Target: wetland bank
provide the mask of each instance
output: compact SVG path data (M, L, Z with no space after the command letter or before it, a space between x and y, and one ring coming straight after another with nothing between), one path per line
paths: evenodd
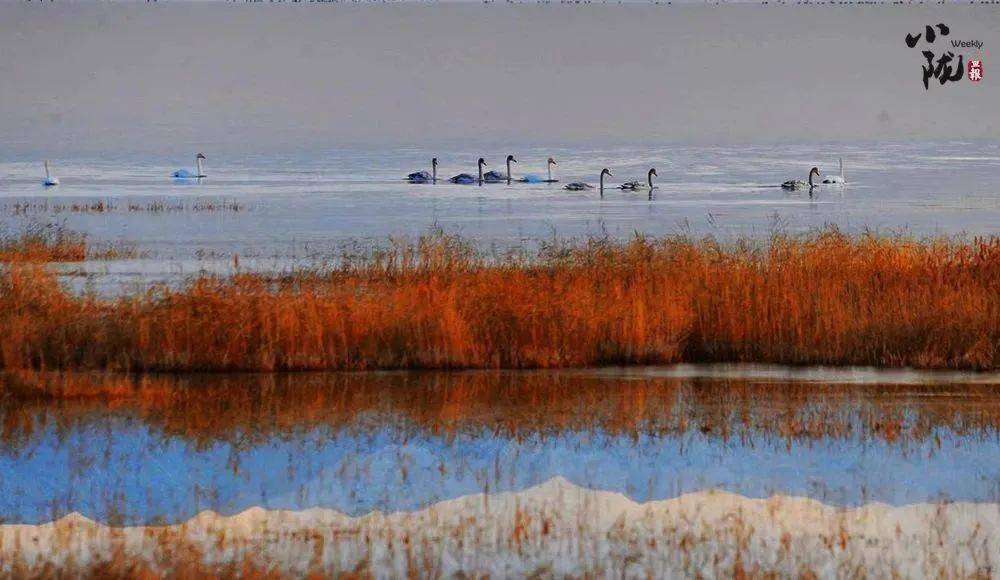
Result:
M564 577L993 577L1000 566L1000 348L1000 266L996 82L923 88L919 53L906 47L904 36L945 21L958 38L989 39L1000 14L986 6L675 6L442 4L374 5L0 4L0 54L18 56L0 62L0 170L0 576L27 577ZM439 158L442 177L475 170L478 156L497 169L514 153L514 179L552 167L559 184L407 184L403 177ZM563 191L566 182L594 183L603 166L624 182L659 171L655 195ZM778 186L809 171L835 174L843 157L847 184L787 193ZM172 180L201 151L207 178ZM45 158L62 184L41 186Z
M67 284L67 267L129 260L135 245L91 245L87 236L54 226L11 234L0 241L0 473L0 573L14 575L414 576L748 575L990 575L996 570L1000 521L1000 405L997 338L1000 325L1000 244L995 237L922 237L828 230L731 241L675 236L564 240L485 252L471 240L439 231L414 239L398 239L276 272L233 264L230 274L203 273L114 294Z

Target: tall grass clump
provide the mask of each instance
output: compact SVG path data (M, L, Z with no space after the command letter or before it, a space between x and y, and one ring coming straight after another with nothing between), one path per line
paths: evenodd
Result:
M805 238L776 237L766 248L739 246L730 249L704 248L708 258L700 262L693 297L697 317L688 346L690 358L707 361L761 361L795 364L862 364L935 368L987 369L1000 367L1000 238L978 239L965 243L936 240L920 242L904 238L867 235L853 238L833 230Z
M438 234L351 259L330 270L293 273L277 278L256 274L196 278L180 291L159 286L141 294L108 300L67 295L46 270L11 265L0 274L0 365L4 368L85 368L181 371L438 368L513 368L721 361L987 369L1000 368L1000 239L917 241L900 237L850 236L831 230L803 237L776 237L764 243L639 237L623 242L599 239L548 246L536 255L485 256L457 237Z
M59 225L31 223L18 233L0 232L0 263L34 263L57 262L76 262L85 260L87 256L87 246L84 236L67 230Z
M88 243L85 236L67 229L60 224L32 222L16 233L0 231L0 264L40 264L58 262L81 262L87 260L112 260L137 258L143 255L132 244L125 242L104 243L95 246Z

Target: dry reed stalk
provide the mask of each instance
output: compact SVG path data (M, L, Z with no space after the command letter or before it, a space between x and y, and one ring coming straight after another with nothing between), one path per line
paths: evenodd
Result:
M84 237L57 226L33 224L17 235L0 235L0 263L26 263L71 262L84 261L87 257L87 245Z
M0 368L68 368L183 371L353 370L419 368L543 368L600 365L722 361L970 369L1000 369L1000 238L927 242L825 231L805 238L776 237L766 244L637 238L625 243L597 240L547 250L533 260L517 256L488 260L454 237L438 235L345 263L331 271L294 273L276 280L255 274L198 278L182 289L154 288L146 293L112 300L72 296L61 290L51 274L38 268L13 266L0 273Z

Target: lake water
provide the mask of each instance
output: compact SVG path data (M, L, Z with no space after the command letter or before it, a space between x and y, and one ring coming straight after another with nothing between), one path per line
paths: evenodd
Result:
M832 506L856 506L878 501L895 506L941 501L1000 502L1000 381L996 375L945 375L732 367L683 367L593 371L246 375L129 378L110 375L2 375L8 394L17 386L45 381L101 394L93 397L67 397L57 403L29 398L1 398L0 522L43 523L74 511L107 523L181 522L207 508L230 515L255 506L299 510L320 506L353 515L382 511L417 510L441 501L483 492L521 491L559 477L584 488L619 492L638 502L666 499L701 490L722 489L750 497L785 495L813 498Z
M0 227L13 232L28 222L57 223L87 234L92 243L127 242L142 253L142 259L70 265L68 271L116 281L172 281L200 271L230 272L234 253L240 255L242 269L283 270L328 259L346 248L384 243L389 236L417 236L438 227L476 241L485 248L529 245L540 239L608 235L624 239L638 232L655 235L683 233L698 236L767 238L772 232L803 232L834 225L848 231L902 232L918 236L995 234L1000 214L1000 142L951 142L943 143L871 143L710 147L674 146L552 148L495 146L466 149L417 149L326 151L287 157L230 158L206 150L208 179L179 182L168 177L175 168L193 168L194 157L175 159L54 160L53 169L63 182L58 188L43 189L41 160L10 160L0 163ZM401 178L411 171L429 170L429 157L438 156L443 179L461 172L476 174L476 158L484 155L491 169L504 171L503 160L509 151L519 159L512 174L543 173L548 156L556 158L555 176L561 184L409 185ZM602 166L613 170L612 187L626 180L642 180L650 166L659 173L654 200L610 188L602 201L596 192L573 193L562 190L564 182L585 181L595 184ZM809 168L816 164L823 175L836 173L839 157L844 157L847 187L819 186L812 197L803 192L788 193L776 186L786 179L806 179ZM72 205L90 205L104 201L106 211L74 211Z

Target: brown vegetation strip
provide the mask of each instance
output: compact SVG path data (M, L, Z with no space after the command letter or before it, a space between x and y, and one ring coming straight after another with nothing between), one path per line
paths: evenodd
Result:
M973 369L1000 369L1000 238L926 242L871 236L853 237L830 231L802 238L777 237L764 244L639 238L623 243L601 240L547 248L534 257L485 258L454 237L433 236L323 272L298 273L276 280L253 274L197 279L181 290L160 289L113 300L72 296L60 288L54 276L38 268L10 266L0 272L0 368L68 368L182 371L352 370L418 368L517 368L719 361Z
M84 261L87 257L87 245L84 236L70 232L62 228L49 225L32 225L17 235L0 235L0 263L27 263L72 262Z
M40 264L56 262L81 262L87 260L111 260L139 258L142 254L132 245L125 242L112 243L95 246L87 243L85 236L68 230L58 225L46 224L32 224L16 235L5 235L0 232L0 267L4 264Z

